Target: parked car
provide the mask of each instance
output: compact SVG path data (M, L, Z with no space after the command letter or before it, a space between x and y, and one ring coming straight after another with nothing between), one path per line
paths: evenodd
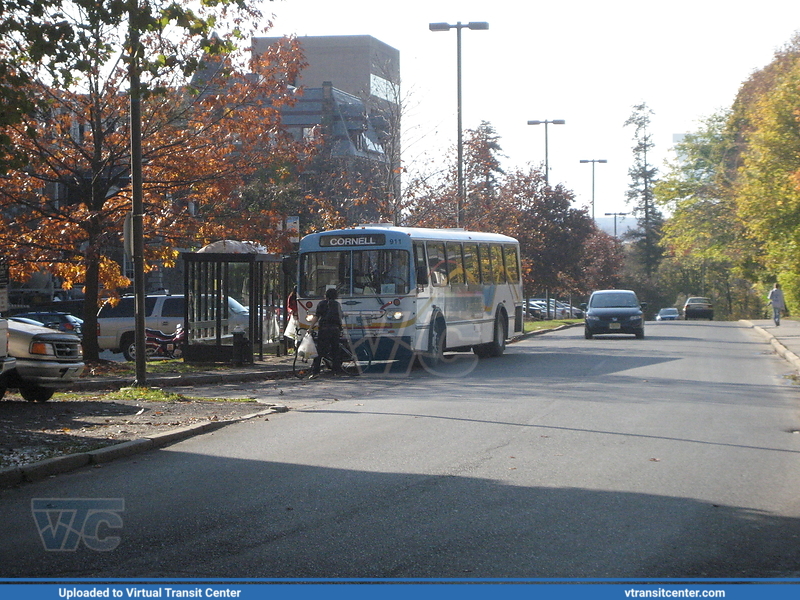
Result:
M68 313L51 311L37 311L18 314L13 317L26 318L42 323L46 327L78 335L78 337L82 337L82 330L83 320Z
M585 339L592 339L593 335L604 334L633 334L639 339L644 339L644 316L643 311L646 307L646 303L640 303L635 293L630 290L600 290L592 293L588 302L585 307Z
M98 343L100 349L123 353L125 359L130 361L135 359L135 321L133 296L124 296L115 304L107 301L98 311ZM173 334L179 325L184 324L185 300L184 295L148 295L145 300L145 328L159 330L166 334ZM232 298L227 297L228 310L226 327L228 331L223 331L223 335L231 335L235 327L239 326L246 331L249 326L249 309Z
M83 319L84 299L68 299L66 300L55 301L48 304L39 305L35 306L36 312L60 312L67 313Z
M18 389L25 400L43 402L49 400L58 389L68 386L81 375L85 367L80 339L75 335L28 323L8 320L8 353L16 359L15 367L6 374L6 387Z
M30 325L34 325L44 327L44 323L30 318L17 316L10 316L9 319L11 321L30 324Z
M664 308L659 311L656 317L656 321L679 320L679 313L677 308Z
M569 304L563 304L564 308L568 311L568 316L571 318L575 318L579 319L584 317L584 311L581 309L574 306L570 306Z
M544 305L540 305L532 302L529 302L527 306L527 313L528 317L538 320L542 320L545 316L544 309Z
M549 318L554 319L560 319L567 318L569 315L568 307L565 305L550 298L549 303ZM547 300L542 298L536 298L528 301L529 309L533 307L540 311L543 319L548 317L548 313L547 309L548 305Z
M684 317L686 320L700 318L713 320L714 311L713 310L713 305L710 299L703 297L689 297L684 306Z

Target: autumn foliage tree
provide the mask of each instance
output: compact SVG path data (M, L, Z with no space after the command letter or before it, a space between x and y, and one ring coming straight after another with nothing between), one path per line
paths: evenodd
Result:
M35 113L38 98L27 95L26 86L44 73L53 81L70 81L73 75L67 67L78 48L73 29L59 14L62 4L61 0L0 0L0 173L5 173L8 168L19 168L26 164L28 157L1 128L18 124Z
M278 250L283 242L276 228L279 214L241 193L252 176L267 164L286 165L294 163L302 150L282 133L278 108L294 98L287 84L302 65L301 53L290 39L250 63L239 44L248 23L257 29L264 15L238 2L201 3L195 12L168 2L151 2L136 19L148 59L143 66L145 93L142 105L146 259L149 269L174 263L177 248L189 248L227 237L253 240ZM127 3L78 3L68 12L82 49L71 65L76 75L69 85L54 87L43 77L25 87L27 95L44 101L34 115L3 128L3 133L29 157L29 166L10 170L3 178L0 193L0 242L10 260L13 279L22 280L36 271L46 271L61 279L65 288L80 282L85 288L85 332L95 331L98 299L103 289L113 294L130 283L120 269L123 222L130 209L130 147L125 56ZM97 358L97 340L88 335L84 341L87 359ZM218 31L228 24L230 33L211 34L212 23ZM282 170L276 167L272 177L280 179Z
M526 293L585 294L598 287L607 287L618 281L622 254L618 242L597 229L585 208L574 208L574 195L562 185L551 187L540 170L531 168L505 172L501 165L502 150L498 137L490 124L484 122L478 129L465 131L465 168L467 192L464 210L466 228L506 234L519 240ZM455 220L455 173L449 173L434 184L419 185L420 193L407 217L410 224L437 227L453 227Z
M734 190L738 216L752 238L759 241L762 253L759 259L765 271L760 277L769 283L778 279L795 307L800 304L800 174L798 155L800 151L800 34L776 54L772 63L756 73L742 86L733 107L732 124L736 129L741 148L740 163Z
M730 109L705 121L678 146L677 158L663 182L657 186L657 198L673 213L665 225L665 246L675 264L668 265L669 281L681 282L682 287L708 292L731 316L762 317L766 292L776 280L782 284L791 310L796 311L800 301L800 171L797 158L800 151L800 36L796 36L776 53L772 62L752 74L742 85Z

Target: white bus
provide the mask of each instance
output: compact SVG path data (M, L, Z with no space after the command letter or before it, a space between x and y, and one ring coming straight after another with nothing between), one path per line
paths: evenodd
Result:
M523 298L518 240L508 236L459 230L395 227L387 225L364 225L352 228L315 233L304 237L300 242L298 268L298 302L300 323L306 323L329 288L337 288L345 317L345 328L353 346L366 343L375 358L390 359L416 355L425 356L433 363L438 362L445 350L474 351L479 357L502 356L508 339L523 328Z

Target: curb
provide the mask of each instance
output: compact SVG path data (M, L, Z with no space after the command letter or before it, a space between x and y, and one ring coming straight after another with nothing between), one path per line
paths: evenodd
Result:
M0 469L0 488L9 487L25 483L30 483L88 466L104 464L120 458L128 457L154 449L163 447L190 437L215 430L234 423L278 413L288 412L288 408L281 405L271 405L267 409L231 420L204 422L175 429L143 438L128 441L87 452L60 456L17 467Z
M563 324L553 328L536 330L518 335L511 339L509 343L512 343L526 339L531 337L575 327L580 327L584 325L583 321L578 323Z
M771 333L763 328L747 320L740 320L740 322L755 330L765 337L776 352L776 353L789 363L796 370L800 371L800 356L799 356L790 350Z

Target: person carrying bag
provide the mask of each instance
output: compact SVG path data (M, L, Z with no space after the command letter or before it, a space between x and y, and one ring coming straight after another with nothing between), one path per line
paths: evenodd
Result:
M295 347L297 344L302 334L299 327L297 296L297 288L295 286L287 299L286 305L287 311L287 324L283 333L284 337L287 342L290 340L291 347Z
M342 358L339 352L339 342L342 331L342 308L337 299L339 295L334 287L326 291L326 299L320 302L315 313L315 323L320 327L317 342L317 355L312 365L310 378L316 378L319 374L323 357L328 358L331 362L333 372L339 374L343 372L341 364Z

